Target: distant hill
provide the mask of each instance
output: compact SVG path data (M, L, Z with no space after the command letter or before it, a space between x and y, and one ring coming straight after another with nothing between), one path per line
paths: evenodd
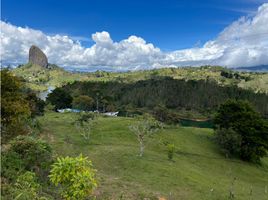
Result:
M233 70L243 71L250 72L268 72L268 65L258 65L260 66L245 67L243 67L233 68Z
M49 64L47 68L41 67L37 65L29 64L25 64L13 69L13 72L18 76L24 77L29 87L36 91L45 91L49 86L58 87L76 81L116 81L128 83L135 82L141 80L146 80L154 77L161 76L171 77L175 79L196 80L215 80L220 85L236 85L241 88L248 89L258 92L268 93L268 72L259 73L247 71L241 71L239 67L236 71L217 66L189 67L179 68L165 68L149 70L126 72L111 72L101 71L89 72L67 71L57 65Z

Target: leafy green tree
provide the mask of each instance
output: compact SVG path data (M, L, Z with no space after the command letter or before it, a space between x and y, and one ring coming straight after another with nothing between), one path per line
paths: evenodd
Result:
M28 92L26 99L29 103L30 108L31 112L31 117L34 118L32 117L43 115L44 111L45 103L44 101L37 97L35 93L30 91L31 92Z
M217 141L222 148L222 149L226 156L227 157L230 155L239 155L242 142L242 138L241 135L237 134L232 128L225 129L227 128L219 128L215 130L215 134Z
M72 105L74 109L75 108L81 110L88 111L93 109L94 101L94 99L86 95L81 95L73 99Z
M215 117L214 121L217 127L216 130L216 134L218 141L225 150L232 154L238 155L242 159L248 161L256 162L260 162L260 158L264 157L267 153L268 147L268 125L267 120L263 119L259 113L254 110L250 104L246 101L238 100L228 100L227 102L221 105Z
M30 117L31 111L29 106L29 102L27 101L23 92L23 84L21 80L15 76L9 71L5 69L1 71L1 130L2 128L1 136L4 142L12 138L17 135L22 134L26 134L27 132L24 127L24 123L26 119Z
M64 89L60 88L56 88L52 93L48 94L47 101L51 103L51 104L55 106L54 109L57 110L57 109L70 108L72 105L72 101L73 99L70 94L65 91Z
M97 186L97 183L95 175L96 170L93 169L91 161L81 155L78 157L59 157L56 162L52 166L49 177L52 183L57 186L60 185L62 188L62 197L69 200L72 199L78 199L82 200L91 195L94 190Z
M162 124L158 122L151 117L147 115L145 115L141 117L137 117L137 121L130 126L129 127L130 131L135 134L140 145L140 157L142 157L144 153L145 144L144 146L144 144L146 139L148 139L151 135L159 130L159 128L162 128Z

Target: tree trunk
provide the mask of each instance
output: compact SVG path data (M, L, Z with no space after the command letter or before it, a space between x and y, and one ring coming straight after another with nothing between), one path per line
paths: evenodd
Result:
M144 148L143 141L140 141L140 157L142 157L144 152Z

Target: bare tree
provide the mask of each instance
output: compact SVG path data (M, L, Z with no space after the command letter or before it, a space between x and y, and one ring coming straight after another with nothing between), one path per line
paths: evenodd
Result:
M135 123L130 126L129 127L130 131L134 133L136 135L140 145L140 154L138 154L142 157L144 153L144 147L145 149L144 143L146 139L147 138L151 135L156 132L161 128L162 128L162 124L156 121L152 118L148 116L144 116L140 118Z
M84 139L88 141L90 138L92 124L92 120L91 120L87 122L76 122L75 125L76 128L80 134Z
M74 123L77 130L80 134L85 140L89 141L92 129L92 127L94 123L94 118L96 117L93 113L92 116L87 114L83 114L85 115L80 115L79 119L74 122L76 123Z

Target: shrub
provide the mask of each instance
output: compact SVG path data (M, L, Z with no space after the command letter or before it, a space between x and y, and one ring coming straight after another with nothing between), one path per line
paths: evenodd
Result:
M93 190L97 187L97 184L95 176L95 171L92 167L91 161L81 155L78 157L62 157L58 158L56 162L52 166L49 177L52 183L57 186L59 185L63 188L62 193L63 198L68 199L84 199L88 196L92 194Z
M14 185L11 190L14 197L14 199L21 200L28 200L30 199L35 200L39 199L38 196L38 191L40 187L41 186L37 183L37 179L35 173L31 172L28 171L18 177Z
M82 123L87 122L91 120L95 120L93 119L97 118L97 114L95 113L79 113L79 119L78 117L77 122Z
M25 169L28 170L36 170L45 169L49 166L52 159L52 150L49 144L43 140L34 138L29 136L18 136L10 142L11 145L9 150L10 152L14 152L18 154L21 160L23 160Z
M168 155L168 159L171 160L172 160L174 155L175 149L175 145L173 144L167 144Z
M16 179L18 175L24 171L24 166L25 166L24 162L16 152L12 151L3 151L1 157L1 177L4 177L10 181L12 181Z

